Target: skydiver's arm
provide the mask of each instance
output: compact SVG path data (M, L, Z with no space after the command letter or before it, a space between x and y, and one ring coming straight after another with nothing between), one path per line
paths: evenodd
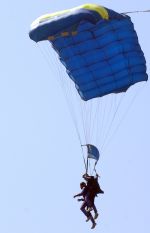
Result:
M74 195L74 198L81 196L83 196L83 190L81 193Z
M77 200L80 202L81 201L85 201L83 200L85 199L81 198Z
M88 189L84 188L81 193L76 194L74 197L75 198L76 197L83 196L84 198L85 193L86 195L87 190Z

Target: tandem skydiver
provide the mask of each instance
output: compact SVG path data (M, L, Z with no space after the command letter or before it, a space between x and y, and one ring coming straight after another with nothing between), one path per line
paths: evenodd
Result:
M81 182L80 184L80 188L82 189L81 193L74 195L74 198L82 196L83 197L82 199L78 199L78 201L83 201L82 205L81 205L80 209L84 214L87 218L86 221L87 221L91 220L92 224L91 230L92 229L94 229L96 225L96 223L91 213L92 212L85 210L88 209L91 205L91 203L89 199L89 189L85 182Z
M99 175L97 174L96 173L96 177L92 176L89 176L87 173L83 175L83 178L86 180L88 189L88 197L89 201L88 210L89 211L93 210L95 214L94 219L97 219L98 215L98 212L94 202L95 198L98 195L96 194L101 194L99 193L103 194L104 192L100 187L99 182L98 184L98 179Z

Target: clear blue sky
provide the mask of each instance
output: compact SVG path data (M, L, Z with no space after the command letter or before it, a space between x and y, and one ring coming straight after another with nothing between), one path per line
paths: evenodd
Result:
M0 77L0 199L0 233L65 233L90 232L90 225L85 223L84 216L80 213L79 204L72 198L75 193L79 191L79 185L84 168L80 149L76 133L64 98L55 76L51 72L35 43L29 39L28 33L31 22L39 16L43 14L73 7L87 2L86 1L76 0L55 1L41 0L23 1L1 1L1 31L0 56L1 60ZM149 233L150 229L149 221L150 217L150 181L150 171L149 167L150 161L150 119L150 85L148 81L144 88L139 94L118 131L106 151L102 156L98 168L101 174L101 185L106 194L96 200L96 204L99 210L100 216L95 232L112 233L140 232ZM147 62L148 74L150 71L150 53L149 44L150 38L149 31L150 13L131 15ZM97 3L120 12L148 9L150 8L147 0L139 1L121 1L117 0L107 1L97 1L91 0L90 3Z

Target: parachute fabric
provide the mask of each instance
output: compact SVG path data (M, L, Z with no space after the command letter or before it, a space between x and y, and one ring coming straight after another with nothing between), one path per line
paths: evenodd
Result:
M37 42L43 40L49 40L58 54L61 61L66 68L68 75L74 82L77 90L83 100L88 100L94 98L103 96L112 93L119 93L127 90L132 85L138 82L147 80L145 59L138 41L138 38L133 25L129 16L116 13L116 12L94 4L88 4L75 8L41 17L33 23L30 33L30 38Z

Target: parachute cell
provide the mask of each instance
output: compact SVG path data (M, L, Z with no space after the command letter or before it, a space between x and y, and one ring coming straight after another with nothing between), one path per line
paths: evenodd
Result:
M73 81L78 92L83 100L88 100L94 98L103 96L112 93L118 93L126 91L130 86L138 82L147 80L145 59L143 53L139 44L137 35L129 16L117 13L106 8L93 4L87 4L72 9L43 16L34 21L29 34L31 39L37 42L44 40L49 40L56 51L59 55L59 58L66 68L68 74Z

